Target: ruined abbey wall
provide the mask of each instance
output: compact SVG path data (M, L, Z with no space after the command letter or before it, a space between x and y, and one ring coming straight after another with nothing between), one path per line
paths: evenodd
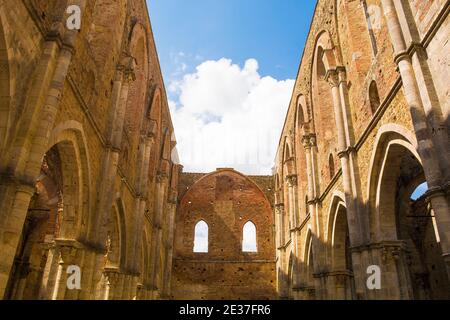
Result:
M272 177L247 177L231 169L221 169L210 174L183 173L180 178L179 187L179 205L177 211L175 231L176 236L174 251L172 288L172 298L177 299L274 299L276 295L276 286L274 252L274 238L272 202L264 193L270 194L273 188ZM208 226L208 252L193 252L194 246L195 226L200 221L204 221ZM256 226L256 242L257 252L243 252L243 226L250 221Z

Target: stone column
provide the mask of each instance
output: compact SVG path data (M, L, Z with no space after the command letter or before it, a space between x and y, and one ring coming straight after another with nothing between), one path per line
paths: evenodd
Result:
M443 258L446 264L447 270L447 274L450 280L450 202L448 194L450 187L450 145L448 142L448 137L447 130L437 130L443 126L441 121L436 121L436 116L433 110L425 109L419 88L418 82L416 78L416 74L420 74L420 70L414 70L399 19L393 0L382 0L382 4L391 40L394 48L395 58L402 80L405 97L410 110L414 128L418 143L418 151L422 161L425 174L429 189L428 194L436 218Z
M150 259L151 263L150 268L150 280L154 293L154 297L157 297L161 292L159 286L157 282L157 276L161 271L162 266L160 266L160 253L162 242L162 221L164 213L167 185L168 187L168 174L164 171L160 171L157 176L156 195L156 204L155 208L153 225L152 236Z

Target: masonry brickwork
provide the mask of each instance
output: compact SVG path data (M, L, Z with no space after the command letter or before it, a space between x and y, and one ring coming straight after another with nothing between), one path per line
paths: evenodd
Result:
M449 0L318 0L276 154L273 176L247 176L226 167L208 174L184 173L177 156L175 135L145 0L2 0L0 6L0 297L6 299L412 299L450 299L450 112L448 83L450 49ZM208 225L208 252L194 252L195 228L200 220ZM68 5L79 6L82 22L80 31L66 28ZM243 250L243 227L249 223L256 228L256 250ZM68 271L75 266L80 269L80 288L67 287ZM368 271L380 269L381 288L367 286ZM413 192L425 182L428 190L417 198Z

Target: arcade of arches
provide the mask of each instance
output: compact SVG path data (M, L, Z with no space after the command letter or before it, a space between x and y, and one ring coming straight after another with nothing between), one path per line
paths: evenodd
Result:
M247 176L227 167L208 174L184 173L176 152L176 141L145 0L10 0L0 2L0 296L5 299L450 299L450 111L448 85L450 47L449 0L318 0L279 143L272 176ZM83 24L78 32L65 29L66 7L75 4L81 8ZM372 266L378 266L381 287L373 289L366 283ZM79 267L80 285L72 289L67 284L72 266Z

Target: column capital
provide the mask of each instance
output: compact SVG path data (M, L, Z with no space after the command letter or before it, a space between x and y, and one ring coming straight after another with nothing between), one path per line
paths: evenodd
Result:
M317 146L316 141L316 135L314 134L307 134L302 137L302 144L305 149L310 149L313 147Z

